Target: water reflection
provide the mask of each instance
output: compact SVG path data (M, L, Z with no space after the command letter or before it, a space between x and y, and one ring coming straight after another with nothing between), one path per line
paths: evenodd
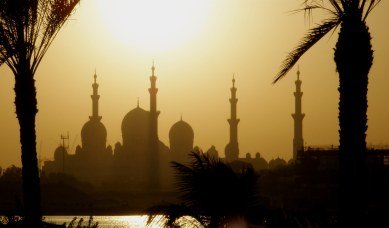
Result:
M146 227L155 228L162 228L164 220L162 216L158 216L152 221L154 222L147 227L147 221L148 217L144 215L143 216L137 215L133 215L129 216L93 216L93 223L98 222L98 228L142 228ZM84 220L83 225L88 224L89 216L45 216L45 221L61 225L65 223L68 225L75 217L77 217L76 225L81 218ZM202 227L201 224L191 217L186 216L179 219L178 223L183 227Z
M98 228L111 228L113 227L118 228L142 228L146 227L147 221L147 216L141 216L133 215L131 216L93 216L93 222L99 222ZM78 223L79 219L83 218L85 225L88 221L90 216L45 216L45 221L57 224L64 224L64 223L68 224L72 221L74 217L77 217L76 225ZM154 228L159 228L163 226L159 223L162 221L162 216L154 221L149 227Z

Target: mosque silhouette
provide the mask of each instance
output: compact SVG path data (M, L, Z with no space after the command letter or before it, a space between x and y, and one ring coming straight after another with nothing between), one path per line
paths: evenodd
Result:
M160 113L157 109L157 93L155 69L154 64L151 69L149 95L150 93L150 110L146 111L140 107L138 102L137 106L125 115L121 123L122 143L117 142L113 150L107 143L107 129L101 121L103 116L99 116L99 99L97 77L94 73L93 93L91 97L92 101L92 114L82 128L81 133L81 145L77 146L74 154L69 154L65 143L56 148L53 161L45 161L42 170L47 175L51 173L64 173L72 175L80 180L98 184L108 181L125 182L140 188L151 187L167 187L171 185L173 176L170 161L187 162L189 152L194 150L194 131L188 123L181 119L172 125L169 132L169 147L158 139L158 117ZM225 161L231 163L248 163L258 170L268 168L268 163L257 153L254 159L248 153L245 158L239 158L238 134L237 103L235 81L233 76L230 101L231 107L231 118L227 120L230 125L230 140L225 149ZM219 158L218 152L213 145L206 153L211 157Z

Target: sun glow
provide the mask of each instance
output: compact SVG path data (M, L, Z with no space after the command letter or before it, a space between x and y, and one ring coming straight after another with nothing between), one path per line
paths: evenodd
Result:
M100 14L104 22L112 34L119 39L124 42L135 47L152 51L165 50L175 48L192 39L200 30L204 26L209 10L211 1L207 0L114 0L99 0Z

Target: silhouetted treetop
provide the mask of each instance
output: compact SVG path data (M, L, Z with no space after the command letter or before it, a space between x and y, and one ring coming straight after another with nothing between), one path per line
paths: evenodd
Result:
M16 66L23 61L29 61L31 64L31 70L34 73L46 52L62 26L69 17L80 0L0 0L0 65L6 63L15 74L17 71Z
M287 56L281 65L281 69L277 74L273 82L274 84L288 73L302 56L313 46L327 34L332 30L335 29L351 15L355 15L360 21L364 22L373 9L382 1L380 0L329 0L325 1L309 0L303 0L303 7L292 12L304 12L305 15L310 18L314 10L322 10L330 16L314 27L309 29L307 33L297 46Z

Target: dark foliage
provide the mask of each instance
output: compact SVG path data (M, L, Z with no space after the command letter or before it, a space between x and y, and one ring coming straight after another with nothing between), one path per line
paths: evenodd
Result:
M303 55L313 46L327 34L340 25L345 21L345 18L353 13L352 11L356 11L358 14L356 19L365 24L366 19L374 8L379 4L381 0L324 0L303 0L303 8L294 11L299 12L303 11L306 16L310 17L314 10L322 10L329 15L329 18L318 24L314 28L310 29L296 48L291 51L281 65L281 69L276 76L273 82L275 83L286 75Z
M77 217L74 217L69 223L69 224L65 223L61 225L54 224L46 222L43 221L41 225L42 228L97 228L98 226L98 222L94 222L92 216L90 216L87 222L82 218L81 217L77 222ZM17 216L13 215L10 215L6 216L0 217L0 228L2 227L7 228L18 228L29 227L25 222L25 221L24 217Z
M180 205L174 204L167 204L154 207L149 210L150 218L149 222L154 219L156 215L166 215L164 222L166 226L177 225L176 221L184 216L191 216L204 226L209 227L220 227L240 219L247 223L252 223L257 222L260 218L261 210L257 196L257 182L258 176L251 167L242 168L241 170L235 171L227 164L218 159L209 157L201 152L190 152L191 162L187 165L182 164L175 162L172 163L175 173L177 190L179 191L182 202Z
M61 227L70 228L97 228L98 226L98 222L93 222L93 218L91 215L86 223L85 222L83 218L80 218L77 223L77 217L72 218L74 219L67 225L66 223Z

